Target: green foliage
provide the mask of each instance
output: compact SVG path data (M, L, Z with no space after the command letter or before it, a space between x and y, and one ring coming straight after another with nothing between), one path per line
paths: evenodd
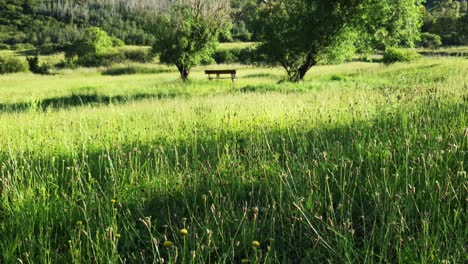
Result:
M232 49L220 49L213 53L213 57L214 61L219 64L230 64L234 63L247 64L255 64L258 59L258 51L254 48L234 48Z
M0 57L0 74L5 74L12 73L23 72L27 71L27 67L25 63L21 60L19 58L13 57Z
M79 65L89 67L104 66L108 66L114 63L123 61L123 55L113 48L114 44L111 37L109 37L107 33L101 29L96 27L90 27L84 31L82 38L78 40L66 50L66 59L72 62L75 62Z
M112 36L111 39L113 48L114 47L121 47L125 46L125 43L123 41L116 37Z
M357 31L353 30L348 30L342 33L337 36L334 44L328 47L325 47L317 56L317 60L319 64L337 64L352 60L357 51L356 42L359 41L359 35Z
M390 64L398 62L410 62L423 57L413 49L400 49L393 47L391 47L386 49L384 54L383 57L383 62L386 64Z
M0 43L0 50L9 50L11 48L10 45L6 44Z
M56 44L63 47L72 43L79 38L83 32L87 27L94 26L101 27L110 34L120 39L129 44L150 45L153 39L150 33L148 21L152 18L150 10L146 10L138 5L128 6L123 1L119 4L115 1L99 1L95 0L75 1L34 0L20 1L8 0L5 5L0 5L0 42L11 44L24 43L28 42L38 46L50 43Z
M159 56L160 61L163 63L176 66L180 73L183 80L187 79L192 67L206 61L210 60L218 42L218 35L223 32L228 25L228 11L227 7L223 6L224 1L217 1L203 0L201 5L189 2L177 2L171 5L158 17L157 24L155 31L155 41L152 47L152 51Z
M18 51L33 50L35 49L34 45L33 45L29 43L17 43L19 44L15 44L11 46L11 49L14 50Z
M440 36L444 45L464 45L468 44L468 5L466 1L439 0L434 2L434 5L424 13L424 20L423 31L430 33L435 34Z
M126 50L122 51L125 58L127 60L134 62L145 63L149 63L154 61L154 57L152 53L147 51L148 50L136 49L134 50Z
M368 0L364 1L352 0L315 0L311 1L294 0L270 1L260 7L258 13L255 17L255 24L261 43L259 50L264 55L265 63L271 65L278 65L286 69L289 81L301 81L309 70L321 60L330 62L348 59L355 50L354 45L359 46L360 49L370 48L377 48L404 43L411 45L417 37L420 23L419 0L404 0L392 1Z
M29 67L29 69L32 73L44 75L50 74L50 70L51 68L49 64L42 62L43 63L39 63L39 59L37 55L33 57L26 57Z
M103 75L107 75L114 76L123 75L144 74L153 74L168 73L173 72L173 70L165 68L155 68L140 66L130 65L126 65L128 66L123 66L113 67L102 72Z
M48 55L63 51L63 47L61 45L49 43L50 44L44 44L39 47L38 46L39 53L43 55Z
M441 37L435 34L425 32L421 34L421 39L419 43L419 46L426 48L435 49L439 48L442 44L442 42Z

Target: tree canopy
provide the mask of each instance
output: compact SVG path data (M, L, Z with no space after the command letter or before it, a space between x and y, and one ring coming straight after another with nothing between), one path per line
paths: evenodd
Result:
M394 46L401 44L411 45L417 38L420 25L420 13L419 9L422 1L418 0L272 0L260 6L255 21L258 37L261 41L259 49L264 55L265 62L272 65L280 65L285 69L291 81L301 81L312 66L316 65L320 56L330 51L342 41L344 34L351 36L349 32L357 32L353 45L359 46L360 48Z
M209 60L216 47L219 33L227 29L229 24L229 1L211 0L180 0L168 5L159 15L156 23L157 27L154 30L155 41L152 48L153 52L158 55L161 62L167 64L175 65L179 71L183 80L188 78L191 68L205 60Z

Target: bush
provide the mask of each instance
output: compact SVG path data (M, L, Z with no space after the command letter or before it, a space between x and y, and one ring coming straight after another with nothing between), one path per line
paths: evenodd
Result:
M47 43L49 44L44 44L39 47L40 54L44 55L48 55L63 51L63 47L59 45L55 44Z
M76 62L76 59L71 58L67 58L67 59L61 61L55 64L54 67L58 69L66 69L64 68L72 69L76 69L78 66Z
M384 54L383 58L383 62L386 64L391 64L397 62L408 62L413 61L420 58L422 56L414 50L406 50L395 48L387 48Z
M0 57L0 74L14 73L19 72L23 72L27 71L27 67L25 63L19 59L14 57Z
M20 44L15 44L11 46L11 49L14 50L22 51L23 50L28 50L35 49L35 46L31 44L27 43L18 43Z
M116 52L112 53L97 54L84 56L80 57L76 60L76 64L81 65L79 66L90 67L109 66L115 63L120 63L124 61L125 59L123 54Z
M0 43L0 50L9 50L11 48L10 45L2 43Z
M245 48L243 49L239 49L238 57L239 61L239 63L246 64L252 64L258 61L259 61L259 56L257 50L254 48Z
M154 58L151 53L145 50L137 49L139 50L127 50L123 51L123 55L127 61L128 60L134 62L143 63L147 63L152 62Z
M126 44L123 41L116 37L112 36L111 39L113 47L122 47Z
M257 61L257 53L255 49L253 48L243 48L245 49L233 48L235 49L225 50L220 50L216 51L213 55L213 59L214 59L216 63L220 64L224 63L228 64L232 63L251 64L256 61Z
M441 37L435 34L425 32L421 34L421 39L419 43L420 46L426 48L436 49L440 47L442 45L442 41Z
M217 64L228 64L238 62L238 55L235 50L218 50L213 54L213 58Z
M113 63L122 62L124 59L123 55L113 48L113 42L111 37L109 37L107 33L98 27L90 27L85 30L82 38L78 40L69 47L67 48L65 56L68 64L76 64L87 67L108 66Z
M152 68L137 66L120 66L118 67L114 67L103 71L101 75L106 75L115 76L122 75L143 74L156 74L173 72L175 70L164 68Z
M43 63L39 64L39 60L38 56L33 56L35 57L26 57L27 61L29 65L29 70L34 73L36 74L40 74L45 75L50 73L50 69L51 67L47 63Z

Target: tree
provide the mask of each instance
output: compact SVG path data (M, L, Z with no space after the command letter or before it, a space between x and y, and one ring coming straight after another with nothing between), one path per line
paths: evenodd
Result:
M403 43L411 45L417 37L420 26L420 0L270 0L260 6L255 25L258 36L261 41L259 50L264 56L266 63L272 65L281 65L286 71L290 81L300 81L311 68L317 64L320 57L340 44L344 34L358 38L359 48L394 46Z
M156 28L154 32L155 37L155 41L152 47L152 51L159 56L160 62L167 64L176 66L183 80L187 79L190 73L191 68L205 60L210 59L216 47L218 40L218 35L224 30L228 29L229 21L229 1L225 0L176 0L167 4L158 17L156 23Z
M440 0L434 1L434 5L426 13L424 19L423 31L441 36L444 45L467 45L468 32L466 30L467 3L466 1Z
M114 58L112 58L117 52L113 47L113 43L112 39L106 32L101 29L97 27L90 27L85 30L82 38L74 42L68 49L65 55L68 61L76 61L79 65L88 66L97 66L108 65L112 63Z

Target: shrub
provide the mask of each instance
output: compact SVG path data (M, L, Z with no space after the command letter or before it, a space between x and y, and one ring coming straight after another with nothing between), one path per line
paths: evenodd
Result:
M111 39L113 47L122 47L126 44L123 41L118 38L114 36L112 36Z
M252 64L258 61L259 61L259 56L257 50L254 48L246 48L242 49L239 49L238 57L239 59L239 63L246 64Z
M420 58L422 56L414 50L406 50L395 48L387 48L384 54L383 58L383 62L386 64L391 64L397 62L408 62L413 61Z
M151 53L145 50L137 49L139 50L127 50L123 51L123 55L125 58L127 60L135 62L143 63L147 63L152 62L154 58Z
M238 57L235 50L218 50L213 54L213 58L217 64L221 64L226 63L226 64L238 62Z
M243 48L245 49L233 48L235 49L225 50L220 50L216 51L213 55L213 56L214 61L219 64L226 63L228 64L231 63L252 64L253 62L257 61L258 58L256 50L253 48Z
M107 33L98 27L91 27L86 29L82 38L78 40L69 47L67 49L65 56L69 64L77 63L79 65L87 67L108 66L113 63L123 61L123 55L121 54L113 48L113 42L111 37L109 37Z
M119 67L114 67L103 71L101 75L106 75L115 76L122 75L143 74L156 74L172 72L175 70L164 68L152 68L137 66L121 66Z
M0 57L0 74L14 73L19 72L23 72L27 71L27 67L25 63L19 59L14 57Z
M67 58L67 59L61 61L55 64L54 67L58 69L63 69L67 68L70 69L74 69L78 67L78 66L75 59L71 58Z
M34 73L36 74L40 74L45 75L50 73L50 69L51 67L47 63L43 63L39 64L39 60L38 56L33 56L35 57L26 57L27 61L29 65L29 70Z
M419 43L420 46L423 47L428 48L435 49L439 48L442 44L442 40L441 37L435 34L425 32L421 34L421 39Z
M40 54L45 55L53 54L59 52L63 51L63 47L59 45L55 44L47 43L49 44L44 44L39 47Z
M2 43L0 43L0 50L9 50L11 48L10 45Z
M95 54L91 54L84 56L78 57L77 61L76 59L76 64L86 67L90 67L109 66L115 63L120 63L124 61L124 55L118 52L112 52L114 53Z
M13 50L17 50L19 51L24 50L28 50L35 49L35 46L31 44L27 43L18 43L20 44L15 44L11 46L12 51Z

